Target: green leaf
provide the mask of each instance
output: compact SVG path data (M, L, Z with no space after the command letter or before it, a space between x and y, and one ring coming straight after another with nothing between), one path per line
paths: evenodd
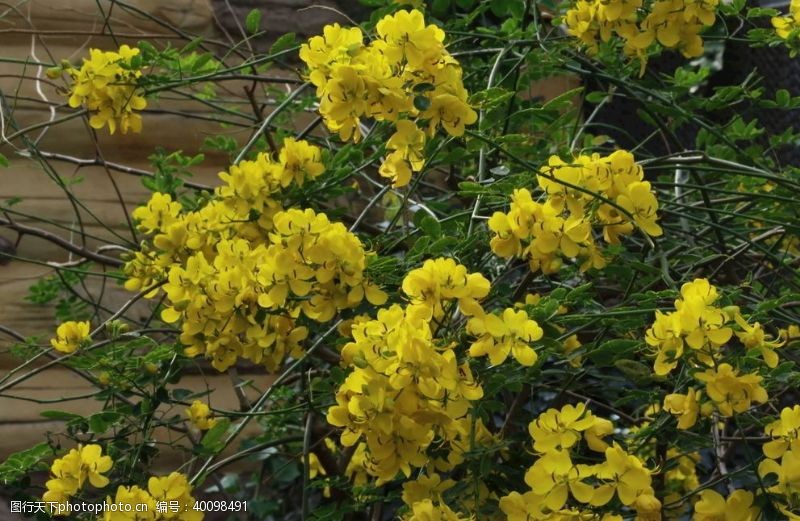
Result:
M96 434L102 434L106 432L108 428L120 419L121 415L114 411L103 411L87 417L90 430Z
M280 36L270 48L269 53L273 55L285 50L292 48L296 42L296 35L293 31Z
M7 158L2 154L0 154L0 166L4 167L8 167L9 166L9 162Z
M191 66L193 73L197 73L204 72L203 69L211 60L214 57L209 53L205 53L198 56L194 61ZM209 71L209 72L214 70L217 68L213 64Z
M250 34L256 34L260 30L261 20L261 11L257 8L251 10L246 17L245 21L245 25L247 30Z
M424 111L428 109L431 103L430 99L421 95L419 95L414 97L413 103L415 108L420 111Z
M578 87L567 91L555 97L543 105L543 109L553 109L560 110L568 108L575 102L575 98L583 91L584 87Z
M748 9L746 17L748 18L769 17L773 17L781 15L778 10L771 8L763 8L757 7Z
M419 226L423 231L427 235L433 237L439 237L441 234L441 225L438 220L433 217L429 215L425 215L420 221Z
M227 431L230 425L230 420L226 418L220 418L214 426L207 431L201 442L202 447L214 453L224 448L224 442L223 438Z
M587 94L585 98L586 101L593 104L597 104L601 102L608 97L608 93L600 91L595 91Z
M470 100L470 104L478 106L482 108L490 108L499 105L503 103L515 95L515 93L501 87L494 87L475 93Z
M203 37L197 37L191 41L185 46L181 49L180 53L183 54L188 53L192 51L198 47L203 41Z
M788 90L784 89L779 89L776 93L776 101L779 107L783 108L788 107L791 101L791 96Z
M443 16L449 11L451 2L448 0L434 0L431 4L431 12L436 16Z
M45 418L56 420L67 421L78 419L82 419L84 418L80 415L63 411L52 410L41 411L40 415Z
M614 366L628 377L635 382L645 382L652 379L652 371L650 367L640 362L626 359L619 359L614 362Z
M46 442L42 442L28 449L11 454L0 466L0 482L7 485L17 480L25 475L43 460L47 458L53 454L53 450Z
M144 59L148 61L152 59L159 54L154 46L148 42L144 41L138 41L137 46L140 50L142 54Z
M603 343L595 349L591 350L587 355L593 362L599 366L609 366L614 365L616 361L626 358L634 352L641 343L640 341L627 339L615 339Z

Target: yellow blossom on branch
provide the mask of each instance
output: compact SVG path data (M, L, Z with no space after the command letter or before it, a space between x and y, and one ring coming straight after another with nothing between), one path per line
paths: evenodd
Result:
M362 138L362 120L367 118L394 123L395 130L387 142L388 153L379 170L380 175L391 179L394 188L408 185L413 173L421 171L425 162L422 153L426 137L422 129L427 125L427 134L433 137L439 126L452 136L463 136L466 126L477 121L477 114L468 103L468 93L464 87L459 62L445 49L445 32L434 24L426 25L423 13L417 9L396 11L381 18L376 25L377 36L366 45L360 28L343 28L337 24L325 26L322 35L310 38L300 49L300 57L308 67L308 80L317 87L316 93L320 100L319 110L329 130L339 133L340 139L358 141Z
M765 403L768 399L768 395L765 389L760 385L762 378L756 374L739 375L737 370L727 363L722 363L716 368L711 368L702 373L696 374L695 378L706 384L706 393L715 404L721 415L729 417L737 413L741 413L750 408L752 403Z
M72 80L69 96L69 105L74 108L84 106L90 113L89 123L92 128L99 129L108 126L110 134L114 134L118 127L124 134L130 130L137 133L142 129L142 117L136 112L146 108L147 103L137 83L142 74L141 70L133 67L133 60L140 52L138 48L122 45L118 51L102 51L98 49L90 49L90 57L84 61L80 68L68 67L67 72Z
M56 337L51 339L50 343L54 349L60 352L69 354L77 350L89 337L91 329L90 323L85 321L78 322L74 321L68 321L59 325L56 331Z
M207 404L199 400L194 400L189 408L186 409L186 413L192 424L200 430L207 430L213 427L217 423L216 419L212 417L212 412Z
M43 496L43 501L50 502L63 503L83 489L87 482L97 488L104 488L110 481L104 474L111 469L113 462L109 456L102 454L102 446L95 444L90 444L72 449L63 457L55 460L51 466L50 471L52 477L46 483L46 491Z

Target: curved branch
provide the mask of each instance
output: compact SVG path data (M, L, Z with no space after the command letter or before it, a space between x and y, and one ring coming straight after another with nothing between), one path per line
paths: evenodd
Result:
M116 267L121 267L124 263L122 260L97 253L76 245L65 239L57 235L42 229L20 224L5 218L0 218L0 227L6 227L15 231L21 235L29 235L39 237L59 246L68 251L92 261L109 266Z

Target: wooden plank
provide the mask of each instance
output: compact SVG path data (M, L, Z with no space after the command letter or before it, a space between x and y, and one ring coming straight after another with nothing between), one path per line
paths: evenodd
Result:
M158 0L129 0L125 3L136 9L126 9L118 5L99 4L93 0L30 0L23 4L19 10L11 10L6 14L6 18L20 28L30 27L28 19L35 21L36 28L41 30L52 29L64 31L82 31L94 33L101 33L106 18L115 32L123 33L130 32L142 33L147 32L158 32L164 34L173 34L170 30L149 17L155 17L181 29L209 34L213 32L213 17L208 0L172 0L165 2ZM80 34L70 36L76 40L80 40Z
M84 380L65 368L56 368L44 372L26 381L0 397L0 441L0 461L4 460L9 454L27 448L41 440L45 440L48 433L56 434L63 429L64 422L47 420L41 416L41 411L56 410L87 416L102 410L102 403L91 399L74 400L61 403L37 403L30 400L51 400L60 397L78 396L95 390ZM239 410L239 403L228 375L214 372L206 375L185 375L178 384L170 385L167 389L178 388L189 389L195 392L211 391L208 396L201 398L215 408L225 410ZM156 465L165 470L173 470L187 459L184 452L168 449ZM251 422L225 454L234 452L240 441L261 431L256 422ZM247 375L259 389L265 389L274 381L275 375ZM156 429L154 438L157 442L166 443L175 439L176 433L164 428ZM179 415L185 417L183 405L168 409L164 405L157 411L167 416ZM248 398L253 401L257 396L255 392L247 389ZM18 400L9 396L21 396L29 400ZM183 439L178 442L185 447L188 441Z

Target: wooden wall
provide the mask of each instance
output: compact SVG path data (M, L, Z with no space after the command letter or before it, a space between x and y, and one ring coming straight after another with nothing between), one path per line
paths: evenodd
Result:
M63 106L64 98L40 68L23 63L33 58L57 64L62 58L78 63L89 47L112 48L119 44L146 39L155 43L175 42L172 30L151 21L150 16L167 20L177 32L185 30L217 38L213 12L207 0L134 0L127 2L141 12L126 12L116 5L106 13L117 37L110 37L94 0L36 0L23 4L18 13L5 13L0 19L0 50L0 89L5 97L3 135L10 136L20 128L49 120L52 106L58 119L75 111ZM168 112L178 110L203 115L206 109L199 103L163 100L148 107L142 134L110 135L105 131L98 132L97 145L81 118L59 124L41 136L37 131L27 134L31 139L40 139L39 149L52 154L64 154L89 160L101 153L105 160L144 170L153 169L147 158L156 147L196 154L205 136L228 132L241 142L248 137L247 129L222 129L216 121L190 120ZM67 369L51 368L0 396L0 462L10 454L44 440L47 433L58 433L63 424L41 417L42 410L55 409L87 415L101 410L102 403L90 399L74 400L59 404L33 402L22 398L42 400L80 396L93 391L89 384ZM69 188L88 208L79 212L87 233L98 236L100 240L88 239L90 249L115 232L130 238L125 215L149 196L139 177L94 166L79 167L63 161L49 160L49 164L66 183L81 177L83 181ZM17 255L34 262L16 260L0 265L0 324L25 336L40 335L46 344L56 327L53 310L24 300L31 283L56 271L46 263L71 260L61 247L28 234L17 245ZM20 155L21 141L12 139L13 145L0 144L0 152L10 160L9 168L0 168L0 199L21 198L15 209L37 218L17 217L18 223L43 228L77 244L80 238L60 227L75 227L78 218L67 197L42 165ZM202 391L208 385L213 391L209 397L212 406L237 410L238 404L229 375L212 372L208 378L191 374L179 386ZM207 154L205 163L194 171L193 181L211 185L217 184L217 173L226 168L227 159L221 155ZM0 377L21 363L7 352L14 339L0 331ZM113 284L106 289L104 300L112 309L128 300L132 295ZM180 465L180 454L167 454L156 470L170 470ZM261 390L267 387L272 378L264 374L245 375ZM16 243L17 234L1 227L0 235ZM89 282L87 291L100 292L98 281ZM241 84L225 86L240 93ZM147 305L133 312L148 313ZM9 113L18 127L11 128ZM41 225L42 217L53 224Z

